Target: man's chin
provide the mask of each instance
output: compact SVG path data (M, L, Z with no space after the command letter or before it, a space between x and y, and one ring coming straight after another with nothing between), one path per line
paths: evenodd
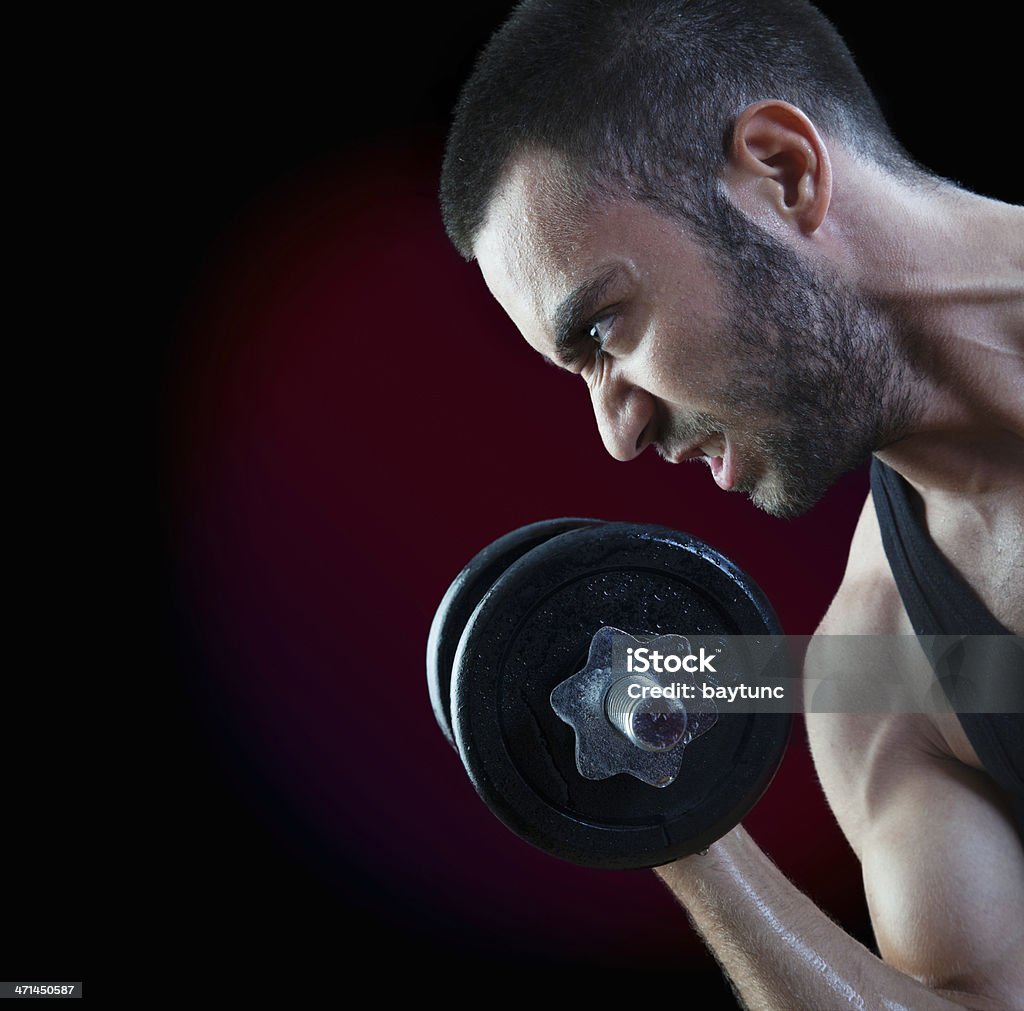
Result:
M776 518L789 519L798 517L809 511L823 496L827 488L794 488L791 484L787 486L775 473L756 482L751 489L744 488L738 489L747 493L752 503L759 509Z

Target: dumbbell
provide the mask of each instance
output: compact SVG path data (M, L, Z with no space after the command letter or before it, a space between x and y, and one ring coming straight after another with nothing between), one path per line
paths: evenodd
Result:
M779 622L762 590L730 560L694 536L664 527L573 517L542 521L511 532L482 550L455 577L435 614L426 648L428 689L438 726L458 753L476 791L496 815L521 838L558 857L586 866L609 868L653 867L702 850L739 823L766 790L782 760L791 727L788 711L718 712L713 702L637 702L628 697L611 655L625 646L680 637L781 636Z

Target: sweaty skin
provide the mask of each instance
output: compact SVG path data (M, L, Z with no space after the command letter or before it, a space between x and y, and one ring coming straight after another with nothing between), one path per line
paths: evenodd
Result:
M873 451L913 485L930 535L998 620L1024 635L1024 216L1022 210L942 185L915 189L821 137L797 109L774 101L753 106L740 115L722 184L738 210L805 259L871 296L891 352L901 364L911 421ZM1024 851L1006 800L985 772L954 715L807 714L814 763L831 808L859 859L881 959L852 939L791 884L740 826L708 849L657 870L710 946L747 1006L760 1009L1024 1008ZM625 199L566 209L554 159L534 151L512 163L473 248L487 284L533 348L582 377L590 390L600 433L612 457L628 461L653 444L668 461L706 457L718 485L785 508L788 494L824 475L792 469L761 434L790 424L777 398L742 387L743 350L730 327L730 294L682 225ZM829 634L913 634L886 561L870 497L855 533L844 579L807 655L808 677L824 662ZM580 350L568 359L556 342L559 307L597 277L603 278Z

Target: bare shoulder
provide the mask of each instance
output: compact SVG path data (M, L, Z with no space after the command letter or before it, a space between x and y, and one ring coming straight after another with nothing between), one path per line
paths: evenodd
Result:
M836 594L817 631L816 635L878 635L911 634L912 630L886 559L879 526L870 494L864 504L852 539L844 577Z
M958 762L980 776L982 766L955 716L887 711L880 693L892 684L896 669L901 683L929 686L935 677L915 637L886 558L872 501L867 497L853 538L844 578L809 647L804 670L806 724L816 771L832 810L853 849L860 855L863 839L904 776L919 773L922 766Z
M949 728L933 715L886 711L885 706L849 706L842 696L830 711L807 711L806 720L815 767L833 813L862 864L866 893L879 950L887 963L939 990L985 996L1002 1003L1024 986L1018 955L1024 935L1017 911L1024 902L1024 853L1009 807L980 766L954 716ZM826 672L840 693L862 691L865 678L885 677L885 671L871 671L870 641L881 636L906 639L900 663L921 665L916 676L932 677L925 655L918 646L886 560L872 501L868 497L853 539L844 579L809 648L805 664L805 686ZM849 644L862 637L864 649Z
M845 576L809 647L804 668L806 724L816 770L831 807L852 848L860 855L862 835L885 785L879 782L893 766L893 758L920 750L919 736L927 729L904 719L883 718L877 713L848 711L857 708L848 698L861 689L864 671L850 645L870 636L893 635L910 630L897 590L886 563L877 520L870 495L862 510L851 545ZM831 701L822 702L822 686L829 688Z

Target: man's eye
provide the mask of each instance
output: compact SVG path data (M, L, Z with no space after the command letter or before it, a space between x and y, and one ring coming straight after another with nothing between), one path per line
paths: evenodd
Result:
M613 319L613 315L606 315L596 320L591 326L589 332L589 337L596 342L600 349L603 350L607 342L611 328Z

